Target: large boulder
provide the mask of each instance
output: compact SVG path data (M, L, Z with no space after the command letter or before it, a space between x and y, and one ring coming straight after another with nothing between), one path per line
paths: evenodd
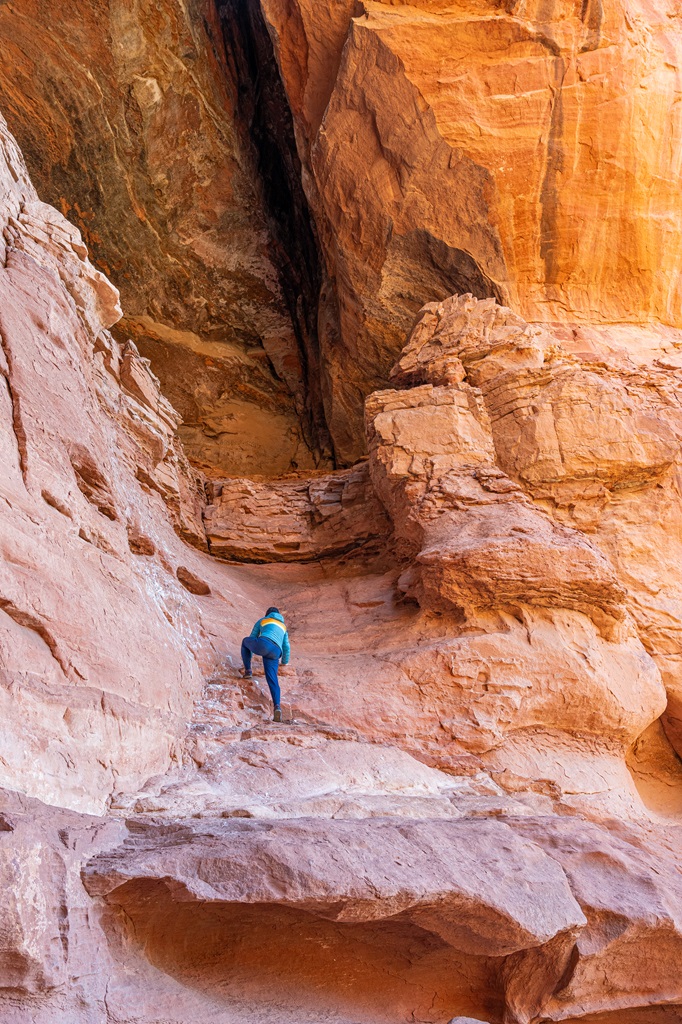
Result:
M485 417L497 467L510 479L504 489L519 488L557 524L588 536L591 550L601 555L580 558L586 571L591 558L606 559L612 568L601 570L618 581L619 603L626 605L647 650L655 658L669 694L664 726L678 751L682 748L682 636L679 625L682 615L682 558L679 486L682 415L678 398L681 365L672 340L652 353L641 349L641 338L616 332L589 335L589 330L567 338L565 330L535 327L491 299L480 301L471 296L456 296L424 308L392 373L394 382L409 388L403 401L409 404L431 382L450 381L445 390L473 388ZM591 566L592 583L582 582L578 588L587 597L601 575ZM569 577L554 556L545 580L549 583L555 566L565 580ZM455 557L465 562L471 518L463 533L463 552ZM376 398L367 402L371 421ZM414 481L416 462L409 467ZM463 437L462 425L452 426ZM431 559L438 562L435 544ZM446 538L439 549L448 550ZM532 556L525 571L532 571Z

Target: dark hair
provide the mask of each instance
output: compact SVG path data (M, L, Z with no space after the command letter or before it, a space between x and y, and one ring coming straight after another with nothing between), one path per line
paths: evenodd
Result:
M267 609L266 614L267 615L276 614L280 614L279 609L276 607L272 606Z

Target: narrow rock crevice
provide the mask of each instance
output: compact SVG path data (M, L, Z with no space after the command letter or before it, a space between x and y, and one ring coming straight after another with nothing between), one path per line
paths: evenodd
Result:
M24 484L28 488L28 448L27 439L22 417L20 400L13 383L13 355L2 331L0 331L0 352L4 357L4 364L0 360L0 376L4 377L11 406L13 432L16 440L19 464Z
M318 310L323 277L322 259L318 239L302 183L302 169L296 146L292 116L268 31L258 0L224 0L218 7L238 121L247 148L251 153L272 235L271 258L278 270L280 283L295 333L303 379L301 388L296 397L306 441L320 460L333 461L333 447L323 408L318 330Z

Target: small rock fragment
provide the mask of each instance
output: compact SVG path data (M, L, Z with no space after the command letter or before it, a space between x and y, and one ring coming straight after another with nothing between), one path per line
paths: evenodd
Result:
M184 566L177 566L176 575L180 583L190 592L196 595L203 596L208 596L211 592L210 586Z

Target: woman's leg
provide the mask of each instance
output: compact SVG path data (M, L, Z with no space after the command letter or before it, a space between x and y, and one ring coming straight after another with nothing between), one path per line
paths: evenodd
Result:
M245 674L250 675L251 673L251 668L252 652L250 648L249 641L253 642L251 637L246 637L242 640L241 649L241 655Z
M263 657L263 661L266 679L272 698L274 707L277 708L280 706L280 688L278 680L278 658Z

